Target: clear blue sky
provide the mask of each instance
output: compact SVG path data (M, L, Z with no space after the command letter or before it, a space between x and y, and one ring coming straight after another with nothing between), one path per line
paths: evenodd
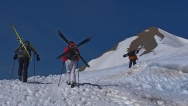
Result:
M36 75L44 76L53 75L59 75L61 71L62 65L62 60L56 60L56 56L60 55L63 51L66 45L61 39L58 35L57 31L59 30L66 36L68 40L72 40L78 43L90 36L94 37L90 42L80 47L81 54L85 60L89 62L92 59L96 58L106 51L112 48L114 45L128 37L132 36L139 33L145 29L152 26L158 27L171 33L187 39L188 39L188 32L187 28L188 24L188 1L184 0L176 1L178 0L154 0L97 0L50 0L5 0L0 2L0 37L1 41L0 58L1 59L0 63L0 79L10 79L13 63L14 49L20 44L16 40L16 36L8 23L12 23L16 28L20 36L25 40L29 40L32 45L36 48L39 53L41 58L40 62L35 61L36 67ZM30 62L29 70L29 77L33 76L33 72L34 62ZM13 77L15 79L17 78L18 62L16 60ZM81 62L79 62L79 66L85 65ZM126 47L125 50L126 53Z

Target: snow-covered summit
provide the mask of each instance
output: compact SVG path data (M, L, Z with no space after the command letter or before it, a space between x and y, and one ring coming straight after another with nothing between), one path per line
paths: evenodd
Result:
M161 41L164 43L170 46L175 47L181 47L187 44L188 44L188 40L180 37L167 32L159 28L158 27L158 31L165 36L163 40Z
M85 67L79 70L89 71L90 70L102 69L110 67L112 67L126 63L130 62L129 61L127 58L123 58L122 55L126 53L130 50L136 49L140 49L140 53L138 55L139 61L151 59L159 57L168 55L174 52L179 48L188 44L188 40L169 33L159 28L153 27L151 27L146 29L140 33L136 35L126 39L118 43L119 44L114 47L116 47L115 50L108 51L106 52L101 56L97 58L90 61L89 64L92 67L88 68Z

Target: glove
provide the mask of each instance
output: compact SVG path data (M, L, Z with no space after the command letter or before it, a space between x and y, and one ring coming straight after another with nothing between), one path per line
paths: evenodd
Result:
M39 61L40 61L40 59L39 55L37 55L36 60Z
M18 59L18 54L15 54L13 58L14 60Z
M136 54L139 53L140 50L136 50Z
M127 54L124 54L123 57L127 57Z

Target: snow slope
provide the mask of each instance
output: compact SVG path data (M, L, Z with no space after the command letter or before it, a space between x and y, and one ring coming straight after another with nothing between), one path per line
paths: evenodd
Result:
M136 36L127 39L120 42L116 50L107 52L103 56L99 57L98 66L96 59L92 60L90 63L91 67L93 67L94 71L83 71L79 73L79 81L77 78L78 86L71 89L70 86L65 83L66 77L63 73L60 86L58 86L60 75L49 75L48 77L40 76L35 76L36 83L34 81L34 77L30 77L27 84L19 81L20 80L0 80L0 106L188 106L188 60L188 49L187 40L179 37L174 37L174 35L169 34L160 30L165 36L162 40L158 35L154 36L154 37L158 45L151 53L145 54L139 57L137 64L131 68L128 68L128 58L122 58L124 51L133 40L137 38ZM176 44L171 42L178 40ZM144 47L140 52L140 54L144 51ZM113 59L118 63L112 63ZM118 54L121 57L117 57ZM115 66L111 65L115 64Z
M128 48L132 40L136 39L137 37L136 36L126 39L125 40L120 42L116 50L114 51L109 51L105 53L100 57L96 59L91 60L89 63L89 66L90 64L91 68L86 68L86 70L93 70L106 68L111 67L122 64L122 62L123 64L125 60L126 59L122 58L126 51L125 48Z
M188 43L187 39L182 38L175 35L169 33L159 28L158 27L159 32L164 35L165 35L165 37L162 42L163 42L167 44L169 45L167 46L177 47L181 47L187 44L188 44Z
M185 46L178 49L179 53L174 53L170 55L161 57L156 59L152 59L143 61L139 61L135 66L129 69L127 63L117 66L109 68L92 71L83 71L79 73L79 81L77 80L79 83L79 86L71 89L65 82L65 76L64 73L59 87L58 85L60 75L51 75L47 77L39 76L35 76L36 81L37 82L33 83L34 77L30 77L28 83L24 83L17 80L0 80L0 106L188 106L188 73L184 73L188 68L188 56L187 49L188 51L188 46Z
M157 58L159 57L168 55L178 50L179 48L188 44L188 40L177 36L169 33L159 28L158 27L158 32L165 36L162 38L157 35L154 36L155 40L157 44L157 47L156 47L150 52L146 54L142 55L141 54L148 48L141 47L140 53L137 55L140 61ZM87 68L83 71L89 71L93 70L100 69L117 66L117 65L121 65L124 63L128 63L129 61L129 59L127 58L123 58L123 54L126 54L127 52L127 48L129 48L132 41L133 42L136 38L137 40L138 36L135 36L128 38L120 42L119 43L116 50L110 51L109 51L105 53L101 56L97 58L90 61L89 64L92 67L88 68ZM150 31L149 28L148 29L143 31L144 32L148 32ZM147 37L143 39L147 39L150 40ZM153 43L155 43L154 41Z

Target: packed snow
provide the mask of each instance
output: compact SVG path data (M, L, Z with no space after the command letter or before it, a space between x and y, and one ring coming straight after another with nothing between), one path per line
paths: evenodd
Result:
M100 59L101 63L97 63L93 62L91 66L98 66L95 64L101 64L102 69L96 69L92 71L88 71L76 72L77 76L77 81L78 85L76 87L72 88L65 83L66 79L66 74L62 74L60 85L58 86L60 75L49 75L48 77L40 76L35 76L28 78L28 83L24 83L18 80L0 80L0 106L188 106L188 51L188 45L185 44L184 46L175 48L173 47L169 49L164 45L158 43L158 45L154 52L146 54L139 58L136 65L128 69L128 58L124 58L120 56L125 61L121 61L122 64L111 67L103 68L109 64L112 64L111 61L105 61L105 63ZM115 54L108 52L109 55L105 54L105 58L109 58L108 57L116 59ZM120 47L124 46L124 42L120 42ZM162 50L166 50L162 52L168 54L164 55L160 54ZM155 37L156 41L160 41L161 38ZM121 55L123 52L118 49ZM127 38L132 40L136 38ZM143 51L145 50L143 48L140 53ZM156 56L154 58L150 56ZM36 78L34 83L34 77ZM103 56L99 57L103 58ZM115 62L119 60L113 61Z

